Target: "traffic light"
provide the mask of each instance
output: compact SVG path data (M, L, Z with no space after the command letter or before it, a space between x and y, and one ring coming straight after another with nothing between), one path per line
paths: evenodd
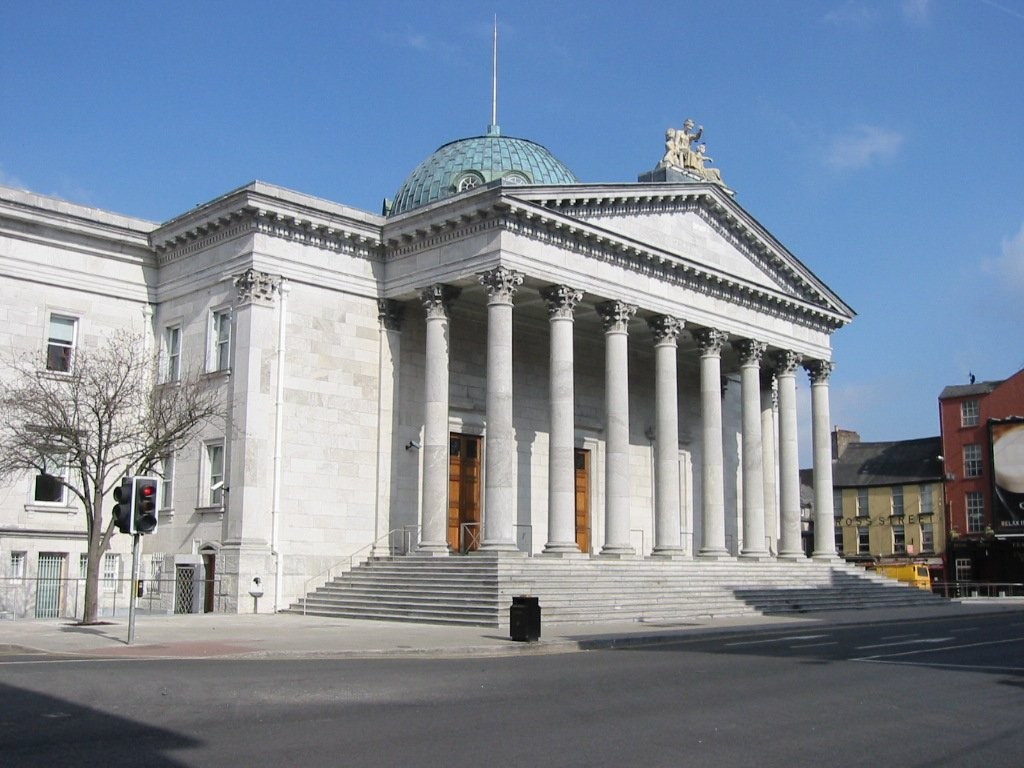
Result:
M115 504L112 510L112 515L116 528L123 533L131 533L133 491L133 478L125 478L121 480L121 485L114 489L113 493Z
M159 479L151 477L133 477L133 503L131 511L131 534L147 534L156 532L158 524L158 514L157 507L159 483Z

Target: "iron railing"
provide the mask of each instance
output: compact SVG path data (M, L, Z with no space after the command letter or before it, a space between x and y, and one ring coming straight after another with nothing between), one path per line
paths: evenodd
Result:
M0 619L80 619L84 614L85 580L77 578L27 577L0 577ZM219 578L211 580L193 578L187 586L179 578L141 579L135 610L143 614L199 613L209 610L221 613L227 605L227 596ZM100 579L98 595L98 618L128 616L132 579Z
M998 598L1005 597L1024 597L1024 583L998 582L955 581L953 582L933 582L932 587L933 593L949 598L994 597Z

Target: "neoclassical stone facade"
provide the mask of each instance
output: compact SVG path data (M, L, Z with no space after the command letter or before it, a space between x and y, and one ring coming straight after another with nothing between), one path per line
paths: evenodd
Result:
M162 356L202 367L220 384L231 417L168 461L168 485L158 534L146 538L147 567L167 574L185 565L216 577L223 610L252 610L247 591L257 575L266 587L260 610L280 609L323 580L332 565L384 553L480 557L801 559L797 387L810 386L816 492L814 558L834 558L828 395L832 334L853 318L850 308L745 211L719 182L689 178L616 184L548 183L530 166L486 184L452 186L452 194L417 200L379 216L256 181L163 224L144 222L0 187L0 274L8 313L1 340L32 353L46 345L48 319L58 314L78 322L78 344L98 343L108 329L143 327ZM0 553L43 550L27 543L40 515L27 477L0 500ZM126 288L115 299L87 278L92 273L110 275ZM75 512L67 504L59 521L71 531ZM73 559L75 540L61 544Z

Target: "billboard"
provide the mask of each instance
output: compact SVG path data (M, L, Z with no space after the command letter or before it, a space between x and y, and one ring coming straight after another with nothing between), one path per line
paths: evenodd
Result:
M1011 533L1024 534L1024 418L1015 417L1007 419L989 421L990 441L992 453L992 463L994 527L997 533Z

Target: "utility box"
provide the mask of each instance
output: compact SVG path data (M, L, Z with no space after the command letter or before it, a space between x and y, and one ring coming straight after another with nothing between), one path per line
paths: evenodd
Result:
M541 635L541 610L537 596L513 596L510 611L510 638L514 641L538 641Z

